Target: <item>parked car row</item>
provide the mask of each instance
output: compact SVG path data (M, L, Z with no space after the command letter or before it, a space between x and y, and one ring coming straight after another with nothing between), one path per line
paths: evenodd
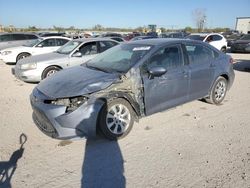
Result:
M45 54L35 56L23 59L17 62L16 66L12 69L12 73L19 79L28 82L38 82L59 71L66 68L82 64L93 58L98 54L103 52L108 49L118 44L118 42L111 39L101 38L88 38L84 39L76 39L69 42L57 50L53 52Z

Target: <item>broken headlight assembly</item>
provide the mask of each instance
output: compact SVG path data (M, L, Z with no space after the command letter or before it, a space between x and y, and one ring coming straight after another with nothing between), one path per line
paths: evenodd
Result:
M60 105L68 107L66 109L66 113L69 112L71 112L75 110L83 104L88 100L88 98L84 96L80 96L78 97L68 98L52 100L48 101L49 100L43 101L47 104Z

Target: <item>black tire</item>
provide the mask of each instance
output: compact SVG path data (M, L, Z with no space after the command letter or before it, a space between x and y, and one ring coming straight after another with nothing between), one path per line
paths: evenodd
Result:
M25 58L29 56L31 56L31 54L27 53L23 52L25 53L21 53L17 56L16 61L17 62L21 59Z
M59 67L55 66L49 66L51 67L47 67L43 72L42 75L42 79L44 79L61 70Z
M220 51L224 53L228 52L227 51L226 47L222 47Z
M111 101L108 101L103 107L100 112L98 122L98 130L99 128L104 137L110 140L115 140L123 138L130 132L133 126L134 122L134 112L130 104L126 100L119 98L118 98ZM119 112L121 113L115 113L115 111ZM121 115L123 114L128 114L126 115ZM109 118L107 117L109 114ZM110 125L107 124L109 123ZM124 130L121 129L123 128Z
M228 83L226 79L225 78L220 76L221 77L218 77L214 83L210 92L210 94L208 98L206 98L206 101L209 103L217 105L221 104L224 99L226 95Z

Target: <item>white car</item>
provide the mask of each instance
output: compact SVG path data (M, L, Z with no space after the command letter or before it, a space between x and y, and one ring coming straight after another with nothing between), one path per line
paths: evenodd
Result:
M28 57L17 62L14 68L12 68L12 72L17 78L26 82L39 82L49 76L61 70L84 63L110 48L119 44L118 42L108 38L85 38L83 39L75 39L69 42L60 48L56 51L52 53L48 53L40 55Z
M213 46L219 50L223 52L226 52L227 46L227 42L226 38L222 35L217 33L193 33L186 37L186 38L194 40L198 40L209 43L209 44Z
M56 36L58 37L48 37L40 38L24 45L22 46L15 47L9 48L3 49L5 50L0 51L0 60L4 61L6 63L15 63L19 60L26 57L30 56L43 54L55 51L60 48L60 47L72 39L64 37Z

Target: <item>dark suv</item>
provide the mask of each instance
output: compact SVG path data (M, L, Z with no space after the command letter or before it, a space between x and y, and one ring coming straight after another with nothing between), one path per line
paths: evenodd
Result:
M11 47L20 46L27 43L28 42L32 40L38 39L39 37L38 35L31 33L4 33L0 34L0 50Z

